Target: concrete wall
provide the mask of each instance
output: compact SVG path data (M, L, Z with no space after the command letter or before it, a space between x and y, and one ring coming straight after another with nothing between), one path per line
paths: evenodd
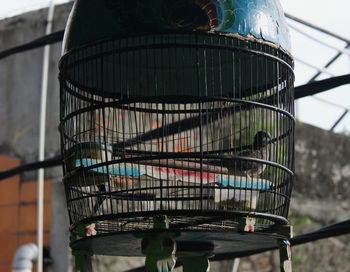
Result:
M290 213L290 221L295 227L295 234L298 235L316 230L327 225L350 219L350 136L336 134L305 124L297 124L296 129L295 159L296 175ZM320 271L325 272L350 271L350 234L309 243L292 248L293 264L294 271ZM273 252L243 258L239 272L268 271L279 272L279 261L278 252Z
M296 131L296 178L292 203L291 207L293 214L292 219L306 217L310 219L310 224L303 224L296 226L296 233L300 234L317 229L321 227L341 221L350 219L350 136L336 134L306 125L298 125ZM299 247L295 247L294 251L296 271L350 271L350 235L345 235L308 244Z
M342 135L338 135L306 125L298 124L296 131L296 178L291 209L293 214L292 221L296 223L298 218L305 218L304 222L311 224L301 223L296 228L297 235L323 226L350 218L350 206L349 202L350 188L350 138ZM0 154L18 158L21 163L37 161L39 106L43 48L12 56L0 61ZM293 249L295 271L350 271L350 236L342 236L300 246ZM56 272L68 271L68 222L62 185L60 181L62 173L59 167L46 170L46 177L52 180L51 189L51 251L54 262L52 271ZM2 50L22 44L44 35L47 15L47 10L41 10L0 21L0 46ZM46 142L47 142L46 156L49 157L59 153L60 144L58 129L59 92L57 76L58 72L57 65L60 55L61 43L51 46ZM262 271L278 271L278 261L275 253L268 253L242 259L239 272ZM143 258L135 259L96 257L94 263L95 271L109 271L122 271L142 264ZM70 2L56 8L54 20L54 31L63 29L71 6ZM228 271L232 265L232 261L221 263L213 263L211 271ZM36 180L37 172L27 172L21 176L21 182Z
M43 54L43 47L4 58L0 62L0 153L8 156L17 158L21 164L37 161L38 155L38 147L40 100ZM52 267L53 272L67 271L69 253L68 246L68 218L66 209L64 192L61 180L62 176L61 166L45 170L45 178L51 180L51 223L50 236L46 240L51 249L51 253L54 260ZM44 35L47 17L47 8L0 21L0 50L11 48L28 42ZM59 87L57 78L58 70L58 62L61 52L61 42L51 46L47 114L46 147L46 158L59 154L60 142L58 129L59 117ZM53 25L53 32L64 28L72 3L56 7ZM37 179L37 171L23 173L20 178L20 186L24 186ZM26 215L33 220L32 242L36 242L36 217L34 208L32 213ZM5 272L11 269L7 267L0 270ZM24 243L19 239L17 247ZM7 251L6 245L0 249Z
M41 48L10 56L0 61L0 123L2 127L0 130L0 152L8 154L14 157L20 158L22 163L31 162L37 160L38 156L38 141L41 85L43 56L43 48ZM47 9L36 11L0 21L0 48L3 50L24 44L45 34L47 15ZM58 154L60 149L60 143L58 130L59 118L59 87L57 78L58 72L58 62L61 52L61 42L51 46L50 63L49 70L50 72L48 90L46 148L46 158ZM53 25L53 31L62 30L65 26L71 4L56 7ZM22 180L33 180L37 173L28 172L22 176ZM49 177L60 175L59 169L52 170L46 172Z

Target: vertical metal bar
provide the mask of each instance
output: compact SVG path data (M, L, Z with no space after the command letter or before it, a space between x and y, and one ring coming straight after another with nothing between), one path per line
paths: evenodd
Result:
M232 272L238 272L239 265L240 261L240 258L235 258L233 262Z
M333 132L334 130L338 125L344 118L348 113L350 111L346 110L344 112L337 120L331 128L331 129L329 130Z
M102 137L100 137L100 142L104 142L104 148L105 156L104 160L106 167L106 173L107 177L108 189L107 189L105 184L99 185L100 189L99 188L99 193L104 193L105 195L100 197L100 202L102 202L98 205L100 206L100 204L103 212L103 203L105 199L106 199L108 194L106 192L111 193L111 178L110 180L111 174L110 176L109 169L110 163L108 157L108 149L107 145L109 144L108 137L108 132L106 126L109 126L110 122L109 118L110 118L109 114L106 118L106 95L104 91L102 91L102 100L103 108L101 109L102 113L102 131L101 133L101 128L99 128L99 134L103 133ZM101 56L100 63L101 76L101 80L100 85L101 83L102 90L104 90L104 84L103 75L105 71L104 70L104 58L105 57ZM109 194L109 198L110 202L111 213L114 214L113 207L113 203L111 194ZM100 44L99 49L100 53L104 51L102 44ZM103 147L101 145L101 159L102 157L102 152ZM107 207L107 213L108 211L108 205ZM99 114L99 119L100 117L100 112ZM101 192L101 188L102 190L104 192ZM101 126L101 124L98 125ZM99 122L100 124L100 119Z
M46 45L44 49L41 91L40 119L39 128L39 161L43 161L45 158L45 145L46 123L46 116L47 96L49 69L50 46ZM38 172L38 186L37 215L37 241L38 247L37 268L37 272L43 272L43 217L44 195L44 170L42 167ZM48 11L48 16L46 30L46 35L50 34L52 30L52 22L54 13L54 9L55 5L54 0L51 0L50 5Z
M196 35L196 66L197 80L198 102L199 119L200 125L199 123L200 151L200 210L203 210L203 123L202 108L202 104L201 95L202 97L200 82L201 78L200 67L200 51L199 46L198 35Z

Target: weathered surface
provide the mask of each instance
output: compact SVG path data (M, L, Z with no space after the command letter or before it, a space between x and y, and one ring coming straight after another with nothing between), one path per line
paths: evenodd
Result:
M296 131L296 143L295 147L296 155L296 179L294 188L295 194L307 194L309 199L319 198L337 200L345 200L350 194L350 137L325 131L318 128L306 125L298 125Z

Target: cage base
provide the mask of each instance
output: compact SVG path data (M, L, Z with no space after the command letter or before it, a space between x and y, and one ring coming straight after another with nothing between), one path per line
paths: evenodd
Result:
M204 252L209 255L214 254L220 254L248 252L266 248L277 247L280 239L289 239L288 226L274 226L262 232L214 232L188 231L178 232L175 240L177 244L177 251L176 255L180 257L192 254L196 252ZM135 232L115 233L105 234L83 238L72 243L71 246L73 250L82 251L97 255L120 256L142 256L141 247L142 235L154 233L154 231L145 231L141 232Z

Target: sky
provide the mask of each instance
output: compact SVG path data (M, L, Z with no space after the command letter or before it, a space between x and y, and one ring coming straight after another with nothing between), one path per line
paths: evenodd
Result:
M320 0L280 0L285 12L318 26L326 29L343 37L350 40L350 19L349 15L350 7L350 0L336 0L332 1ZM316 100L313 96L297 100L296 104L297 108L296 113L298 120L318 126L325 129L330 129L338 118L344 113L345 109ZM325 64L337 54L336 50L327 47L311 40L300 34L291 28L290 30L292 43L292 53L295 58L300 59L320 68L323 68ZM350 109L350 85L347 85L316 95L316 98L320 98ZM327 43L340 48L344 48L346 43L294 22L288 19L287 22L291 25ZM295 60L295 73L296 77L295 86L305 84L317 71ZM350 56L343 54L328 70L332 75L336 76L350 73ZM335 131L341 133L346 133L350 135L350 111L340 124L336 127ZM317 79L324 79L331 76L324 74Z
M5 17L10 17L24 12L27 11L38 9L45 6L48 6L51 1L52 0L0 0L0 19L4 18ZM71 0L55 0L54 2L58 4L59 3L67 2Z
M318 26L326 29L350 40L350 18L349 14L350 8L350 0L280 0L285 12ZM326 129L330 129L338 118L342 115L346 108L350 109L350 85L346 85L317 95L314 97L309 97L297 100L296 105L296 116L299 121L311 124ZM301 59L317 67L322 68L331 58L337 54L336 50L327 47L309 39L292 29L290 29L292 44L292 54L296 59L295 64L296 86L304 84L318 71L296 60ZM45 6L49 5L51 0L0 0L0 19ZM332 75L336 76L350 73L350 56L343 54L328 70L329 74L324 74L317 79L325 79ZM343 42L287 19L289 24L329 44L338 48L344 48L346 44ZM350 111L340 124L336 127L335 132L350 134ZM55 4L70 1L68 0L55 0ZM325 100L330 103L321 102L319 99Z

